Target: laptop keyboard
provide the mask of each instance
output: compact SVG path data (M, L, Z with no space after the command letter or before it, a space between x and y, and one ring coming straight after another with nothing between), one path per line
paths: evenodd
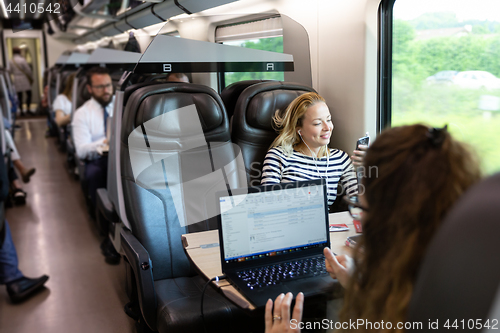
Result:
M325 265L325 258L321 254L321 256L281 263L245 270L237 273L237 276L247 283L247 286L251 289L255 289L278 284L281 282L296 279L308 277L328 274Z

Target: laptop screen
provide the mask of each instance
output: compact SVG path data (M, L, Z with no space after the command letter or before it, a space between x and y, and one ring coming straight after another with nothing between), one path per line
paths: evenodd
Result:
M328 220L326 193L326 188L322 180L277 184L275 185L250 188L247 194L239 194L235 193L231 196L219 196L221 249L224 263L229 264L252 261L272 257L279 258L302 251L329 246Z

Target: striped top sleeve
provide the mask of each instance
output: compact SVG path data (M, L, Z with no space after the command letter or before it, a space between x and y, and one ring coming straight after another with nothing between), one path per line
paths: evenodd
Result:
M328 205L332 205L337 196L337 187L340 181L344 190L349 195L357 194L357 181L354 169L349 157L345 152L337 149L330 149L330 156L321 158L317 160L311 157L295 151L288 157L281 147L270 148L265 158L263 166L261 184L266 185L284 182L290 182L325 178L327 182Z

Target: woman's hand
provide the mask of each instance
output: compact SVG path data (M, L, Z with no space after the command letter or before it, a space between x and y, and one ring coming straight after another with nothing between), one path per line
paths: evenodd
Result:
M329 248L325 248L324 252L326 264L326 269L329 273L332 278L337 279L342 286L346 288L354 268L354 262L352 258L346 255L334 256Z
M303 293L299 293L296 298L295 304L291 320L290 317L290 308L293 297L293 293L287 293L286 295L282 294L277 297L274 303L274 312L273 309L273 301L269 298L265 308L265 333L275 333L296 332L300 332L299 326L299 322L301 322L302 317L304 296Z
M353 156L351 156L351 159L355 168L362 166L363 166L364 158L365 157L368 146L364 145L360 145L358 148L360 149L358 150L354 150L353 152Z

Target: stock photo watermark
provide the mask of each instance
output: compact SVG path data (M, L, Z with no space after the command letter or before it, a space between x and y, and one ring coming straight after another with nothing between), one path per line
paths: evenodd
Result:
M383 321L376 321L372 322L364 319L351 320L342 322L325 319L315 322L303 322L293 319L290 322L290 329L325 330L361 330L365 331L370 330L390 330L394 329L401 330L436 330L444 328L450 330L480 330L484 329L493 330L500 330L498 319L448 319L446 320L430 319L426 322L398 322L396 323Z

